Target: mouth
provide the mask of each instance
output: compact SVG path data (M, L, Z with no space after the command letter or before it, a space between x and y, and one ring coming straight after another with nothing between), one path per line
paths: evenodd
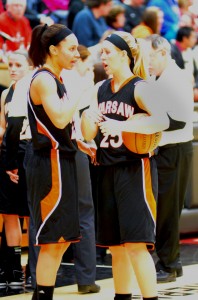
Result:
M109 67L108 66L107 64L103 62L102 65L103 63L103 67L105 70Z

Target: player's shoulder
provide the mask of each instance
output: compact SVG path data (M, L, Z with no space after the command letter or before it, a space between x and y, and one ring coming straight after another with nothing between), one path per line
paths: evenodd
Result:
M1 99L5 99L8 94L10 88L7 88L3 90L1 94Z

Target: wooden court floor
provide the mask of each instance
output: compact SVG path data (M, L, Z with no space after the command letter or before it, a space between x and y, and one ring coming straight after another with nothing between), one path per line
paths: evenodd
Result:
M184 275L176 280L176 282L169 283L165 284L158 284L158 290L159 300L163 299L181 300L198 300L198 264L193 264L195 265L183 266ZM97 281L97 282L101 287L101 291L97 294L93 294L79 295L77 292L77 286L73 285L61 287L55 289L54 300L86 300L84 299L93 300L113 300L114 298L113 280L112 279L108 279ZM31 300L32 293L27 293L23 294L15 295L12 296L2 297L2 299L13 300ZM133 299L141 299L138 286L134 281L133 284Z

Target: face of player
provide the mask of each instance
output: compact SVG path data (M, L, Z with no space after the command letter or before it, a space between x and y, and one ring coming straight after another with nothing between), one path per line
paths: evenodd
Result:
M8 1L8 2L6 6L7 11L11 14L14 19L19 19L23 17L25 12L26 6L26 0L12 0Z
M122 53L122 51L116 47L110 42L105 40L102 44L101 51L101 58L103 66L105 71L108 75L112 75L119 71L121 69L122 65L121 57Z
M8 68L10 76L12 80L17 81L24 77L28 72L29 70L29 65L25 56L20 54L16 54L12 53L9 58L8 63Z
M61 41L57 47L58 51L58 62L57 62L60 68L61 69L65 68L66 69L73 69L80 56L77 47L78 49L78 41L75 35L74 34L70 34L70 35L66 37L67 38L62 41Z

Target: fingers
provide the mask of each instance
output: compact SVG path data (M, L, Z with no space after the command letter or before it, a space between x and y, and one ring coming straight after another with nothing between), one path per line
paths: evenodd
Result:
M5 172L9 175L11 181L17 184L18 184L19 179L19 175L14 173L10 171Z
M103 120L103 116L100 112L100 111L89 110L89 109L85 111L84 112L84 116L89 119L96 124L97 124Z

